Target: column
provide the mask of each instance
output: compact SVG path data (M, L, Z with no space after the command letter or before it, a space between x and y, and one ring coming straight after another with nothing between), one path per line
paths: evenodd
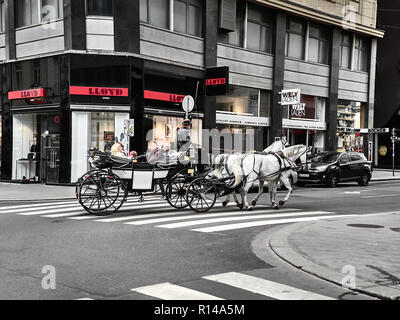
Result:
M114 47L116 52L124 52L135 53L140 54L140 1L114 0Z
M86 50L86 17L85 0L64 0L64 32L65 50Z

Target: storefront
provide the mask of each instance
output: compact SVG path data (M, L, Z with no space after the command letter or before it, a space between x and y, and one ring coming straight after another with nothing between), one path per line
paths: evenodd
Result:
M217 111L216 118L217 128L222 135L231 134L229 141L229 145L232 141L232 147L228 146L225 140L221 141L220 153L229 153L233 150L236 152L244 152L252 150L260 151L264 149L265 145L268 140L268 133L271 97L269 91L253 88L238 86L234 85L230 85L227 95L217 96Z
M156 71L145 73L144 106L144 133L147 141L153 140L156 141L159 147L167 146L172 150L176 150L177 132L186 116L182 108L182 100L187 95L191 95L195 100L195 105L193 110L190 115L192 121L191 138L191 142L196 146L201 148L202 142L202 133L204 113L203 110L203 80L185 76L169 75L161 74Z
M337 131L338 141L337 146L338 150L349 150L360 152L364 152L364 136L359 131L359 129L364 128L366 113L366 107L365 103L357 102L353 101L339 100L337 111Z
M303 144L312 147L312 152L319 152L324 150L325 146L324 141L325 137L325 133L327 126L325 120L326 99L324 98L307 95L301 95L301 104L297 105L283 106L283 116L282 125L286 138L290 145Z

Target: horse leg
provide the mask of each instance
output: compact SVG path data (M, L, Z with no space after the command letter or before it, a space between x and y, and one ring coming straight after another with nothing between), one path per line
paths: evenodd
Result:
M222 206L224 207L228 206L227 205L230 201L230 194L228 194L225 199L222 203Z
M264 182L263 180L259 180L259 191L257 195L252 202L252 206L254 207L259 199L263 193Z
M284 199L279 201L279 205L282 206L288 201L292 192L292 187L290 183L290 181L287 175L286 175L280 179L280 180L288 190L288 192Z
M271 200L273 208L274 209L279 209L279 207L276 203L276 202L275 198L276 200L277 186L277 181L273 181L272 184L272 202Z

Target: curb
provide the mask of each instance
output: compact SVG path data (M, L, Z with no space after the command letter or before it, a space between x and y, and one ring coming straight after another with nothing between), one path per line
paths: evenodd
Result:
M290 225L282 228L278 231L269 236L267 244L274 253L280 258L286 262L297 268L314 276L345 288L351 290L371 296L387 300L400 300L400 290L383 286L356 278L356 288L347 287L342 285L342 282L345 275L336 271L331 270L323 266L313 262L307 259L295 251L290 245L288 239L289 235L299 229L318 222L304 222Z

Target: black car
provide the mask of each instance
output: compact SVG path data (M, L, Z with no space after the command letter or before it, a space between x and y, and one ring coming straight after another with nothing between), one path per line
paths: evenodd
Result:
M372 173L372 167L371 162L367 160L364 154L355 152L328 152L326 153L320 154L313 158L298 174L298 184L303 185L306 183L324 183L330 187L335 187L339 182L350 181L357 181L360 186L368 186Z

